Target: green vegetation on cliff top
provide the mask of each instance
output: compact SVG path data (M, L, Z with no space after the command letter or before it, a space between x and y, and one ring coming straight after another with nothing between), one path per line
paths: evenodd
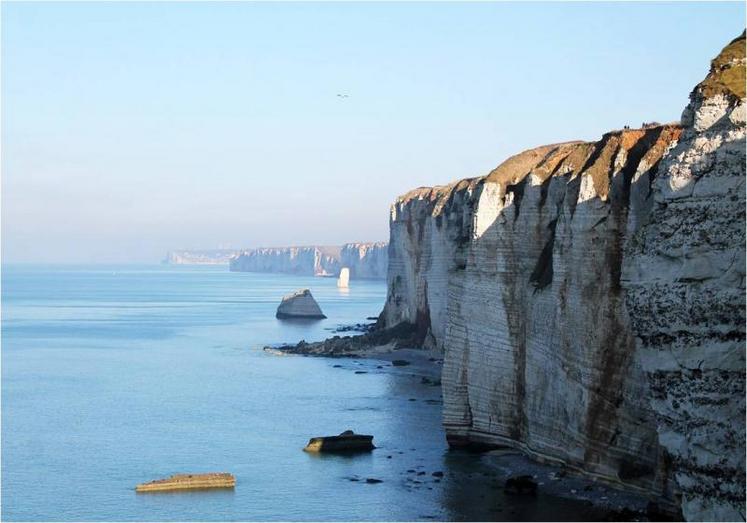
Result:
M707 98L719 94L733 95L741 99L745 98L746 69L745 64L745 32L744 32L724 48L721 52L711 63L711 69L708 75L698 87L701 93Z

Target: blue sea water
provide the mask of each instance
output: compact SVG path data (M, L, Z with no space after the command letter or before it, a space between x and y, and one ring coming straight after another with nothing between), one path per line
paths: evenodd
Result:
M594 518L580 504L546 496L528 499L505 498L488 479L490 472L481 456L448 451L441 425L438 387L423 385L417 376L371 361L274 355L261 349L266 344L324 339L339 325L362 322L380 312L387 292L383 281L353 281L349 291L338 291L334 279L230 272L224 267L170 266L17 266L2 267L2 519L8 521L61 520L65 521L356 520L498 519L511 520ZM230 471L238 478L235 490L136 495L134 485L178 472ZM354 456L316 456L301 451L310 436L338 433L347 429L375 435L376 451ZM312 322L287 322L273 317L282 294L308 286L329 319ZM380 484L350 481L350 477L382 479ZM445 471L443 480L435 481L432 471Z

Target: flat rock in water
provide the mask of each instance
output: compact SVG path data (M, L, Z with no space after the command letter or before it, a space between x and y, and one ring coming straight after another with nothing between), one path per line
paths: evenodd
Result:
M231 488L235 488L235 477L229 473L204 473L202 474L177 474L165 479L156 480L146 483L140 484L136 486L136 492L150 492L179 490L198 489Z
M322 319L326 318L315 299L313 297L309 289L301 289L283 297L275 316L280 319L298 318L313 319Z
M372 444L373 436L356 434L352 431L348 430L337 436L315 437L310 439L303 451L312 452L350 452L371 451L376 447Z

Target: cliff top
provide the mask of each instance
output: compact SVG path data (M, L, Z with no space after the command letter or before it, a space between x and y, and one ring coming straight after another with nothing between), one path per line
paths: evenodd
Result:
M609 191L610 176L621 169L635 169L643 160L645 165L652 166L658 161L670 145L678 139L681 133L680 124L646 125L640 128L616 130L607 133L597 142L576 141L545 145L526 150L507 159L485 176L460 180L447 185L417 188L397 198L397 204L416 199L437 203L432 212L437 213L450 195L461 190L472 188L485 181L507 186L519 183L532 173L542 182L553 176L572 175L591 176L597 194L605 199ZM613 166L618 159L623 160L623 165Z
M555 170L560 162L567 158L570 153L586 147L588 143L577 141L564 143L545 145L529 149L510 157L495 168L486 177L487 181L499 183L505 185L518 183L528 173L542 164L546 164L551 172Z
M745 98L746 69L745 65L746 45L746 33L744 32L725 47L716 58L712 60L710 71L704 80L694 90L701 93L708 98L719 94L723 94L741 99Z
M414 189L398 197L396 202L404 202L416 199L421 199L431 201L439 200L444 196L451 194L452 192L472 187L485 178L483 177L468 178L462 179L446 185L434 186L425 186Z

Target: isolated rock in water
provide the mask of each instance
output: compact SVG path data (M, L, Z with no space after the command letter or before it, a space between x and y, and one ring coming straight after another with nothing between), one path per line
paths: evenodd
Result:
M285 296L278 307L276 317L280 319L293 318L324 319L326 317L322 312L319 306L308 289L302 289Z
M375 448L372 442L374 436L356 434L351 430L347 430L337 436L315 437L310 439L303 451L312 452L346 452L369 451Z
M340 272L339 279L338 277L337 286L340 288L348 288L349 284L350 271L347 267L343 267Z

